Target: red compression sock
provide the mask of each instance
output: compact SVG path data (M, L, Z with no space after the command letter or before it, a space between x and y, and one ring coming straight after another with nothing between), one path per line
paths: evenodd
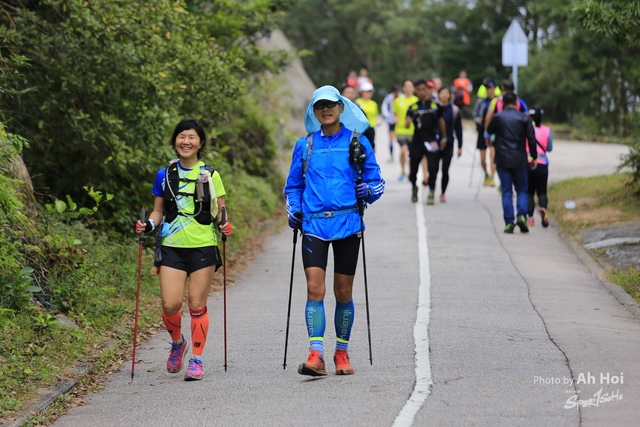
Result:
M165 326L171 337L172 341L177 342L181 340L181 312L179 311L171 316L167 316L163 311L162 316Z
M190 310L191 320L191 334L193 343L192 348L193 355L198 357L202 355L206 341L209 327L209 317L207 311L207 306L200 310Z

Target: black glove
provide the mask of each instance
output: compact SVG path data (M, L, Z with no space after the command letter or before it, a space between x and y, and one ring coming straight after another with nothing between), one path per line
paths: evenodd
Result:
M288 215L288 223L290 227L291 228L295 230L297 229L301 229L302 221L302 213L300 212L296 212L296 213Z

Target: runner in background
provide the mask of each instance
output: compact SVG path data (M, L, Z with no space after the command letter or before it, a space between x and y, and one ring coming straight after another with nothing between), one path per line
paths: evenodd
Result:
M348 75L346 81L346 85L349 86L354 87L354 88L358 87L358 78L355 70L351 70Z
M529 197L528 204L528 217L527 222L530 227L536 223L533 217L535 208L535 202L534 198L537 193L542 226L546 228L550 224L547 216L548 196L547 198L548 169L549 161L546 153L553 151L553 141L551 129L549 127L542 125L542 121L543 111L541 107L536 105L529 112L533 122L535 134L537 142L537 151L538 155L536 168L529 171L528 192ZM529 145L527 145L527 151L529 155L529 163L533 162L529 151Z
M497 84L491 77L484 80L485 94L485 98L479 98L474 109L473 119L475 123L478 134L477 141L477 148L480 153L480 163L485 175L483 183L483 186L495 186L494 178L496 173L496 166L494 162L495 158L495 146L489 146L490 156L490 164L488 167L486 160L487 142L485 138L485 119L491 103L495 96L495 92Z
M422 186L426 188L429 184L430 169L428 162L428 156L424 156L421 161L421 165L423 172L423 177ZM426 79L427 87L431 90L431 94L432 106L435 108L439 103L439 99L437 94L436 85L434 81ZM442 83L440 80L440 86Z
M388 161L389 163L393 162L393 149L395 141L395 123L393 115L393 103L395 99L399 96L400 92L400 86L396 84L391 89L390 93L386 95L382 103L381 108L381 112L383 117L389 128L389 157Z
M372 84L366 82L361 85L361 97L356 100L356 104L362 109L369 121L370 126L364 134L370 142L375 153L375 127L377 123L377 117L379 113L378 105L372 98L374 88Z
M477 93L477 100L475 105L477 106L478 105L478 101L487 97L487 90L485 84L485 83L491 78L487 77L483 80L483 82L479 87ZM499 97L502 93L501 89L497 86L495 89L494 95Z
M434 88L432 97L433 101L438 102L438 104L440 100L438 95L440 90L442 86L442 80L438 77L433 77L432 81L434 85Z
M341 95L348 99L360 108L360 109L364 111L356 102L358 94L357 88L345 85L341 89ZM373 148L373 140L375 137L375 130L371 126L365 130L362 134L364 136L371 142Z
M409 127L405 127L405 121L408 108L417 102L418 98L414 94L415 88L412 80L408 79L403 82L402 87L403 93L398 96L394 101L393 106L394 121L396 125L395 131L397 137L397 141L400 147L400 161L401 171L398 180L401 181L406 177L406 172L407 155L409 150L409 146L414 133L414 126L412 122Z
M462 154L463 134L461 117L459 109L451 100L451 90L447 87L441 87L438 94L440 102L440 107L445 124L446 132L446 138L440 144L440 151L433 153L428 153L427 157L429 161L429 188L435 190L440 162L442 162L442 173L440 201L445 203L446 199L445 194L449 180L449 171L454 151L454 135L457 141L457 155L459 158Z
M467 77L466 71L462 70L459 74L458 78L454 80L453 84L455 92L454 104L458 106L465 117L467 113L467 109L471 102L470 95L473 89L472 83Z
M412 185L412 195L411 199L415 204L418 200L417 174L422 158L426 155L431 163L440 150L440 145L447 142L445 123L442 117L442 110L437 103L433 102L431 97L433 88L433 82L420 79L416 81L415 87L418 101L409 107L405 121L406 129L413 123L415 130L410 147L410 170L409 179ZM432 174L432 170L429 170L429 192L427 204L433 205L434 195L436 174Z
M362 86L366 83L373 85L373 80L369 77L367 69L363 67L360 71L360 74L357 79L358 86L357 87L361 92L362 90Z

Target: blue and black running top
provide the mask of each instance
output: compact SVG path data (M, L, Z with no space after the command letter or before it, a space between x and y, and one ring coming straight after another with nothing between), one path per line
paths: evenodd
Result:
M352 132L343 125L339 133L332 135L324 135L321 130L312 134L312 148L308 150L307 137L300 138L293 149L292 162L284 190L287 211L291 215L299 211L303 213L302 229L303 233L325 240L335 240L345 238L361 231L360 217L358 211L355 189L358 176L357 169L349 162L349 148ZM370 194L364 201L369 204L379 199L384 192L385 183L371 146L366 137L360 136L360 141L365 149L366 159L362 167L362 181L369 186ZM304 172L303 159L305 151L309 153L306 174Z

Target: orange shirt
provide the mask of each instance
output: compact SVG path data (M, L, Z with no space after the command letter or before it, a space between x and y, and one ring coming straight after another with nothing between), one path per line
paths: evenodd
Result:
M463 94L463 105L470 105L470 89L471 81L467 78L458 78L453 81L454 86L458 91L458 92Z

